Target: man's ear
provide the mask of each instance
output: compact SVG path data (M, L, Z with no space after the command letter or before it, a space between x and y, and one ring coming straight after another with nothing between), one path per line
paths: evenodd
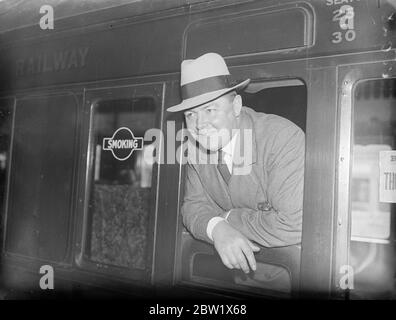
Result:
M242 105L242 99L240 95L236 95L234 98L233 103L233 108L234 114L237 118L239 116L241 111Z

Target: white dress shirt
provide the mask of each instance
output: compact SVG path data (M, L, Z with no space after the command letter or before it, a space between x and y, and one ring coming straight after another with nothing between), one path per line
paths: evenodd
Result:
M232 175L233 163L233 158L237 134L235 134L232 138L228 143L228 144L221 149L223 151L224 155L224 160L226 164L231 175ZM209 238L213 241L212 233L215 226L221 221L227 221L228 215L230 214L231 210L226 213L225 218L221 217L215 217L209 220L206 231Z

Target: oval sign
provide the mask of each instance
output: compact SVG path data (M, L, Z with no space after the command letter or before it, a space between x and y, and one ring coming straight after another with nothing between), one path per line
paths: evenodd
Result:
M130 129L126 127L121 127L115 131L112 137L103 139L103 150L110 150L116 159L122 161L127 160L132 154L134 150L143 150L143 138L140 137L136 138L135 137Z

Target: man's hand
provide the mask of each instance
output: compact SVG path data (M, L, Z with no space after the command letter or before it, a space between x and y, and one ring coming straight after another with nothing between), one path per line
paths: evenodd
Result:
M237 230L231 226L225 221L221 221L213 228L212 234L214 245L221 258L224 265L230 269L236 268L237 269L241 269L246 273L250 273L249 265L254 272L256 269L256 263L253 251L257 252L261 249L254 244Z

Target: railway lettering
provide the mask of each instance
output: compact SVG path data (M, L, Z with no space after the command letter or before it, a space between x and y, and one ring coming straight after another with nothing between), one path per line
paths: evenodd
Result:
M56 72L64 71L76 68L81 68L85 67L86 63L86 59L89 51L89 47L82 47L69 50L50 52L40 53L34 56L26 58L18 59L16 62L16 76L19 77L30 75L34 75L43 73Z

